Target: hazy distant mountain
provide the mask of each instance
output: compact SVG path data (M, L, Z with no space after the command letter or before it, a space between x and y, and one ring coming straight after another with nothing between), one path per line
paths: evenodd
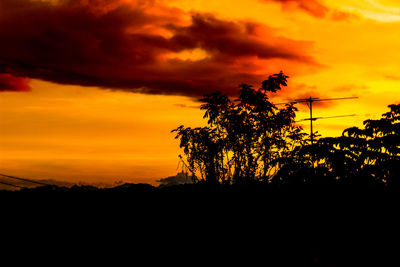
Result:
M193 184L193 177L188 174L184 172L181 172L176 175L165 178L163 178L156 181L161 184L159 185L161 186L168 186L184 184Z
M57 180L49 179L42 179L38 180L32 180L43 184L50 185L52 185L60 187L65 187L70 188L77 185L82 186L93 186L99 188L105 188L112 187L118 185L118 184L96 183L90 183L76 182L78 183ZM20 187L27 188L33 188L42 185L26 181L13 179L8 177L2 176L0 176L0 190L19 190ZM6 183L2 184L1 182ZM16 185L14 186L11 185Z

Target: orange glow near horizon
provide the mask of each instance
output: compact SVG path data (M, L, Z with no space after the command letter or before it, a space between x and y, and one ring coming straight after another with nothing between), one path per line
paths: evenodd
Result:
M239 70L253 78L283 71L290 76L289 86L272 98L272 102L285 102L296 98L309 96L325 98L355 96L360 99L324 103L314 108L314 117L356 114L356 116L315 121L314 128L324 136L338 136L346 127L361 126L365 119L378 119L387 109L387 105L400 102L399 88L400 82L400 54L397 50L400 45L400 38L397 34L400 24L400 2L392 0L354 0L316 1L325 7L320 13L306 5L285 5L273 0L226 0L210 1L162 0L152 2L156 10L154 14L163 14L155 26L165 25L172 15L162 8L167 7L182 13L182 20L175 23L184 25L193 13L209 14L225 21L250 22L257 25L252 36L256 45L260 40L294 53L280 58L261 58L250 54L237 61L229 62L226 55L215 61L209 60L220 47L210 47L215 43L204 45L209 51L199 48L162 50L153 57L163 59L156 64L157 72L164 73L164 79L174 85L177 78L196 85L210 77L203 77L227 62L232 71ZM178 142L170 131L182 124L193 127L205 125L195 97L178 90L171 95L159 88L151 94L133 92L123 84L122 89L117 88L80 85L64 85L31 76L29 83L31 90L18 92L6 90L2 91L0 82L0 173L36 179L51 179L70 182L101 183L112 184L117 181L155 183L157 179L175 175L177 171L179 149ZM193 73L187 71L184 64L191 66L198 63L205 68ZM308 118L308 107L299 106L298 119ZM147 78L153 75L150 68L143 68ZM307 52L304 58L293 60L289 58ZM117 70L128 72L122 78L127 77L137 69ZM90 76L86 65L77 69ZM98 68L99 73L110 74L108 68ZM116 1L130 5L141 1ZM229 56L243 55L233 49ZM107 57L107 62L114 64L115 57ZM225 81L229 78L217 76L219 81ZM304 130L309 132L309 124L305 122ZM110 78L121 78L112 72ZM232 81L232 87L237 87L237 81ZM94 42L90 49L100 45ZM0 56L0 74L3 68ZM118 68L122 68L128 63L124 62ZM171 64L175 61L180 63L176 66ZM55 6L59 1L52 1ZM64 67L73 63L67 62Z
M1 99L0 127L1 131L0 148L1 146L0 158L1 172L39 179L59 179L72 182L112 183L117 181L145 182L154 184L155 180L176 173L177 162L178 143L170 131L178 126L177 123L198 125L202 123L200 110L193 108L186 108L182 105L191 105L192 101L185 97L148 95L126 92L120 92L95 88L86 88L75 86L68 86L33 80L31 84L32 90L21 97L20 93L4 92Z

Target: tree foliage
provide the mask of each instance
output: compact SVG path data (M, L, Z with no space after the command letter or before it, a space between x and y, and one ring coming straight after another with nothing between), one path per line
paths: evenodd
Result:
M209 126L194 128L181 126L173 130L176 134L176 138L180 140L180 146L183 150L186 160L186 165L191 172L193 177L200 175L199 179L211 184L222 183L232 184L245 183L269 179L279 168L279 163L276 159L285 157L304 142L304 133L294 123L296 109L291 103L280 109L270 102L268 94L278 92L283 86L287 86L287 77L283 72L269 76L267 80L263 81L260 88L254 89L252 85L244 84L239 85L238 98L234 100L218 91L204 96L200 101L204 103L200 108L205 111L204 116Z
M398 183L398 176L400 176L400 105L389 105L390 111L383 114L381 119L375 120L369 119L364 121L364 128L352 127L344 130L342 136L336 137L327 137L318 139L314 145L306 144L298 147L287 157L278 159L282 166L277 174L272 180L272 182L282 184L286 183L295 184L303 183L322 184L341 184L374 185L379 184L393 186Z
M322 137L314 135L314 142L310 142L309 137L294 121L296 109L291 103L280 109L269 101L269 95L278 92L283 86L287 86L287 76L281 72L270 76L256 89L247 84L239 84L238 97L234 101L219 91L203 96L201 109L205 111L204 116L208 123L206 127L193 128L181 126L173 130L183 149L184 157L180 156L185 166L191 173L193 178L212 184L239 184L260 181L276 184L330 184L397 185L400 174L400 104L388 106L390 110L382 115L381 119L364 121L364 128L352 127L344 130L341 137Z
M342 136L334 138L321 138L318 143L318 147L320 163L325 165L336 177L336 179L346 182L381 183L393 185L400 174L400 105L389 105L390 112L382 114L382 118L375 120L369 119L364 121L364 128L352 127L344 130Z

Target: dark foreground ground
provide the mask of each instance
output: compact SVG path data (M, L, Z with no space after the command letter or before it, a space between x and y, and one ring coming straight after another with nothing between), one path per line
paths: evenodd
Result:
M158 188L147 185L125 185L105 190L88 187L74 187L70 189L51 187L45 187L17 192L0 192L2 211L2 240L11 250L28 251L35 255L54 255L61 261L73 259L79 255L89 256L96 260L111 257L116 261L126 259L124 266L172 265L199 266L313 266L400 266L399 214L398 191L393 189L361 186L324 186L274 187L263 185L253 185L229 187L212 187L204 185L189 185ZM3 251L3 257L8 251Z

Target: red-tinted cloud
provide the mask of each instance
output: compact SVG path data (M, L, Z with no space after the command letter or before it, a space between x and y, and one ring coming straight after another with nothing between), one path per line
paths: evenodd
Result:
M0 92L5 91L29 91L30 87L28 83L30 79L26 78L16 77L10 74L6 73L0 73Z
M1 0L0 5L0 69L7 69L13 74L65 84L71 84L137 91L156 94L179 94L191 96L199 96L207 92L218 90L231 94L239 83L258 83L266 77L260 74L260 67L270 72L280 71L268 69L268 60L279 60L296 63L300 65L316 65L315 61L307 53L310 43L277 36L274 30L253 22L222 20L207 14L189 14L177 9L162 5L159 1L145 0L131 1L129 5L117 0L76 0L62 1L58 4L38 1L20 0ZM186 60L168 57L168 55L197 48L205 50L208 56L200 60Z
M296 102L296 100L305 99L312 97L313 98L318 98L323 99L332 98L329 96L324 94L324 93L318 86L314 85L309 85L302 83L300 84L292 84L290 88L286 89L287 88L284 88L282 93L286 94L287 95L293 95L293 97L283 100L282 103ZM318 101L313 103L313 107L322 107L320 108L330 107L335 104L331 101ZM308 110L308 104L305 102L298 102L299 107L300 106L307 107ZM289 89L290 93L286 91Z
M292 7L300 9L317 18L328 18L334 20L345 20L356 17L356 15L330 8L323 3L319 0L260 0L266 2L278 2L282 4L283 8L292 8Z
M273 1L282 3L283 6L293 5L303 10L316 17L326 17L329 11L329 8L324 5L317 0L271 0Z
M321 93L317 91L306 91L297 95L294 99L304 99L302 100L309 98L309 97L323 99L328 99L331 97L327 96L321 96ZM313 107L328 108L329 108L337 104L336 102L332 101L317 101L313 102ZM301 102L298 104L302 105L307 106L307 103L305 102Z

